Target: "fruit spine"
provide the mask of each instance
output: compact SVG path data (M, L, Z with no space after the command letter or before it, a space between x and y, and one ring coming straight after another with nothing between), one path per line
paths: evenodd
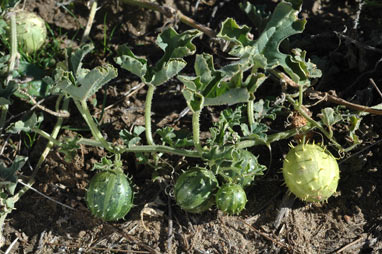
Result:
M339 167L337 162L331 153L320 146L315 144L300 144L291 148L284 160L284 164L282 169L285 182L290 192L291 192L296 196L301 199L308 202L318 202L325 201L334 194L337 188L339 179Z

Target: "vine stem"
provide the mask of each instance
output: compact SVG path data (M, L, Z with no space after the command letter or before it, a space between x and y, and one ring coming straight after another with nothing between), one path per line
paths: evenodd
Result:
M249 100L247 104L247 111L249 126L253 126L255 124L254 113L254 100Z
M40 157L39 162L38 160L36 167L36 169L37 171L45 160L50 151L55 144L51 141L49 141L46 147ZM62 99L63 99L63 104L62 108L63 112L68 112L68 108L70 99L68 97L62 98L65 96L61 95L57 98L56 109L59 109L59 105ZM63 117L59 117L57 120L56 124L53 129L51 135L52 138L56 139L58 135L62 125L63 121ZM35 175L37 172L33 174Z
M110 152L114 153L118 152L112 146L109 142L107 142L98 128L97 124L94 121L92 117L88 108L86 100L80 100L82 101L74 100L76 106L89 127L94 138L101 143L104 148Z
M151 115L152 103L154 92L156 87L154 85L150 84L149 83L148 88L145 103L145 132L147 143L150 145L155 145L152 135L151 119Z
M141 145L139 146L135 146L121 149L120 153L129 152L146 152L150 153L155 152L171 154L176 155L189 157L196 158L201 158L202 156L199 152L199 151L188 150L182 149L178 149L163 145Z
M203 154L203 149L200 143L200 118L201 110L197 110L199 111L194 111L192 117L192 123L193 135L193 139L194 145L199 154Z
M298 134L307 132L312 130L316 128L317 127L309 124L300 128L297 128L288 130L278 133L270 135L269 135L265 141L261 139L256 139L246 140L239 142L236 146L237 149L242 149L251 147L259 145L268 145L274 142L280 141L281 140L290 138Z
M146 152L150 153L154 152L171 154L176 155L197 158L202 158L201 154L197 151L182 149L173 148L168 146L162 145L141 145L137 146L122 148L117 153L134 152ZM102 147L106 149L102 143L98 141L93 139L82 138L77 141L76 145L79 144L97 147ZM57 140L49 134L45 132L38 129L32 129L32 130L48 140L53 143L53 145L61 146L63 144Z

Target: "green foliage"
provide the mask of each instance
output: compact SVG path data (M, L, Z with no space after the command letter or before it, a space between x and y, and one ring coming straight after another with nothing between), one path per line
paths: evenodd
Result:
M292 51L294 55L285 54L280 52L279 48L282 41L291 36L300 33L304 30L306 22L305 20L298 19L297 15L302 5L297 0L295 3L287 2L280 2L276 7L259 37L257 40L251 40L248 33L250 29L246 26L239 26L236 21L230 18L223 22L222 28L218 36L233 43L230 54L240 58L239 64L257 69L259 68L267 70L275 68L280 65L290 77L296 82L307 83L309 78L318 77L322 74L310 61L306 62L305 57L306 52L296 49ZM248 12L254 12L253 8L248 3L245 7Z
M110 64L106 64L102 66L98 66L90 70L82 67L82 60L94 47L88 44L86 44L79 49L75 51L68 49L68 65L62 65L56 70L55 81L57 83L57 87L69 95L74 99L78 101L85 101L97 92L102 87L118 75L117 70Z
M223 178L225 182L230 183L238 184L243 187L247 187L252 184L256 176L264 175L262 174L266 169L266 167L258 162L257 157L250 152L241 148L240 150L233 150L230 158L225 158L221 160L217 160L209 163L211 168L215 168L219 175Z
M25 115L22 120L20 120L11 125L7 130L7 132L12 133L29 132L31 132L33 128L37 127L43 120L43 115L38 115L34 113L26 115Z
M126 146L131 147L137 145L138 145L141 140L140 135L145 131L145 127L141 126L136 126L132 129L134 130L131 132L125 129L120 131L119 135L124 141Z
M119 47L118 52L120 56L115 58L116 63L125 69L140 77L145 84L151 84L155 86L161 85L179 73L187 64L183 58L190 55L194 54L196 49L195 45L191 41L202 34L196 30L189 30L179 34L173 28L168 28L158 36L156 43L164 52L164 54L160 60L153 66L149 65L146 59L135 56L126 44Z
M284 42L293 36L303 32L306 21L298 18L302 0L279 2L272 14L265 12L264 8L247 3L239 5L257 26L257 39L250 34L252 27L240 25L232 18L228 18L223 22L217 38L229 43L230 62L215 66L213 55L202 52L196 54L193 67L194 72L190 74L180 73L187 65L186 58L198 52L192 41L202 33L196 30L190 30L179 33L169 27L157 36L156 44L164 53L154 65L146 58L136 56L126 44L119 46L115 62L122 68L138 76L148 87L145 109L145 126L136 126L130 130L124 129L119 132L120 142L109 142L102 133L87 105L89 100L103 87L118 75L117 69L108 63L89 69L84 67L84 61L94 49L93 44L85 44L74 50L67 47L65 62L58 62L53 77L43 77L47 74L44 65L29 60L27 53L20 61L18 68L12 74L14 78L33 77L33 81L22 85L12 81L5 87L0 87L0 106L11 106L13 95L28 99L16 90L20 87L33 97L45 97L52 94L73 99L75 105L84 119L92 136L89 140L78 135L57 140L37 127L44 118L33 113L7 127L10 133L31 132L38 133L60 147L67 161L72 160L81 145L99 146L104 149L107 155L94 165L93 170L99 171L90 182L86 200L92 214L107 221L123 218L133 206L133 195L130 182L124 173L121 158L122 153L134 152L138 162L148 164L156 169L161 168L159 164L166 153L199 159L200 166L193 167L180 175L174 187L175 201L184 210L193 213L205 212L216 203L218 208L229 214L237 214L244 209L247 200L244 188L253 184L258 177L264 174L266 167L260 164L257 155L251 153L249 147L257 145L267 145L269 149L271 143L316 129L325 135L331 143L341 148L334 138L337 124L345 124L348 129L347 140L352 147L361 142L357 136L362 114L352 114L341 109L325 108L313 118L302 112L304 91L311 85L311 79L321 77L321 71L306 57L307 52L300 49L289 49ZM329 153L314 145L306 145L306 150L301 146L294 147L287 156L283 169L287 185L298 197L308 201L324 201L334 192L338 182L336 162ZM192 114L192 133L185 128L178 131L168 125L151 132L151 106L155 88L175 77L183 83L182 94ZM295 94L288 94L289 90L283 90L281 99L258 98L258 90L269 85L271 76L285 81L283 74L300 86L297 103ZM271 131L269 122L276 120L280 112L290 114L288 103L309 123L305 126L291 130ZM9 207L13 207L8 198L8 193L13 194L17 178L15 173L22 163L21 158L10 168L0 167L1 187L8 186L7 193L0 192L0 203ZM210 131L200 138L200 115L205 106L218 106L221 111L218 120L202 129ZM7 76L9 56L2 53L0 57L0 68L2 77ZM0 19L0 37L6 31ZM330 169L323 171L322 165Z
M193 141L191 136L190 138L190 134L189 132L179 131L175 131L174 128L168 126L157 130L156 133L160 136L163 143L175 148L182 148L189 147L193 146Z
M9 82L8 87L7 85L4 89L1 85L0 88L0 105L10 105L11 103L11 96L16 92L17 88L17 84L14 82Z
M1 189L5 189L10 195L14 195L15 189L17 184L17 180L18 178L16 174L17 171L21 169L27 160L29 158L21 156L16 156L16 157L11 166L7 167L0 163L0 192L2 192Z

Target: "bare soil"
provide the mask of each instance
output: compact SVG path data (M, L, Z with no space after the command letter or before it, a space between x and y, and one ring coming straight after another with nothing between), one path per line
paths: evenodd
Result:
M286 142L272 146L272 164L268 151L264 147L254 150L264 165L271 165L266 174L247 190L248 202L246 209L240 216L227 216L214 209L200 215L187 214L178 207L170 193L175 178L190 162L180 157L168 157L169 168L161 170L166 172L159 181L152 181L152 169L137 163L133 154L126 155L123 159L127 166L126 172L134 179L136 195L135 205L125 219L114 223L106 223L92 217L87 208L84 198L88 183L94 172L90 171L95 161L105 154L102 150L83 146L72 162L66 162L58 149L52 151L37 176L34 188L55 200L70 206L73 210L68 209L32 191L28 191L16 205L16 209L7 218L4 231L5 243L1 250L5 251L14 239L19 238L11 253L210 253L312 253L382 253L382 147L381 142L382 116L368 116L363 119L361 137L363 144L340 160L341 176L338 192L325 204L308 204L297 200L281 221L276 222L286 190L280 170ZM381 8L363 7L356 30L349 32L357 21L358 1L305 0L302 14L308 21L304 34L300 36L295 45L308 51L311 58L318 57L327 61L321 67L323 76L316 85L317 90L327 91L333 90L344 99L356 101L365 105L380 104L382 99L370 85L368 80L372 77L382 90L382 67L377 64L381 57L382 25ZM87 66L98 65L107 62L111 63L115 48L122 43L128 43L137 54L156 60L161 53L154 44L157 33L166 25L175 26L181 31L189 28L173 20L169 20L156 12L100 0L100 7L90 36L97 48L95 55L86 61ZM113 105L103 114L104 131L110 140L116 140L120 130L137 125L144 125L143 112L146 86L127 96L139 82L138 78L120 69L118 78L96 96L100 103L107 93L106 105ZM47 0L26 1L26 8L40 14L49 24L56 36L60 36L63 48L81 36L89 14L85 1L76 1L70 5L62 5L65 1ZM179 1L168 0L160 2L182 10L185 14L217 31L221 21L228 17L235 17L241 25L248 21L238 7L238 1L228 1L217 9L216 16L211 16L219 1L205 1L195 10L196 1ZM175 120L186 106L177 81L171 81L168 86L159 89L154 101L154 127L168 125L178 128L190 128L190 115L179 121ZM60 135L70 135L75 129L86 126L75 107L71 105L72 118ZM23 152L30 156L32 165L37 161L46 142L40 137L33 148ZM217 117L220 109L210 109L203 112L202 121L206 126ZM207 39L196 40L200 51L213 51ZM107 50L103 51L104 27L109 34L115 27L115 31L109 39ZM272 11L276 1L255 1L266 4L267 10ZM40 127L49 131L54 122L54 118ZM20 174L27 176L32 173L26 166ZM100 115L101 106L92 109L94 114ZM334 105L322 103L317 108ZM85 136L90 136L88 132L80 132ZM4 153L12 154L8 147Z

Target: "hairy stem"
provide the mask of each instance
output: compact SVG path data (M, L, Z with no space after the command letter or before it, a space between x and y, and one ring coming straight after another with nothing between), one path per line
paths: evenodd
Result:
M193 112L192 119L193 138L194 145L199 154L201 154L203 153L203 149L200 143L200 118L201 110L200 110Z
M249 126L253 126L255 124L254 113L254 100L249 100L247 104L247 111Z
M307 125L300 128L292 129L277 133L268 136L266 140L267 141L265 141L261 139L252 139L246 140L239 142L236 146L237 149L241 149L259 145L268 145L274 142L280 141L281 140L290 138L298 134L305 133L312 130L316 128L316 127L311 125Z
M41 155L39 160L36 165L34 174L33 175L37 174L37 171L45 160L50 151L55 144L51 141L50 140ZM57 137L61 128L63 121L63 117L59 117L52 131L51 136L53 138L56 140ZM66 97L65 97L63 101L62 111L67 112L69 104L70 99ZM56 106L56 110L59 110L59 105L62 99L63 99L63 95L60 95L57 100Z
M152 103L154 92L156 87L155 86L150 84L148 87L145 103L145 132L147 143L150 145L155 145L152 135L151 119L151 115Z
M97 124L94 121L92 117L88 108L86 100L79 101L75 100L74 99L75 104L89 127L94 138L101 143L104 148L110 152L114 153L117 152L112 146L109 142L107 142L98 128Z
M121 149L121 153L128 152L146 152L150 153L154 152L171 154L176 155L189 157L196 158L202 158L201 154L197 151L181 149L178 149L167 146L161 145L141 145L139 146L135 146Z

